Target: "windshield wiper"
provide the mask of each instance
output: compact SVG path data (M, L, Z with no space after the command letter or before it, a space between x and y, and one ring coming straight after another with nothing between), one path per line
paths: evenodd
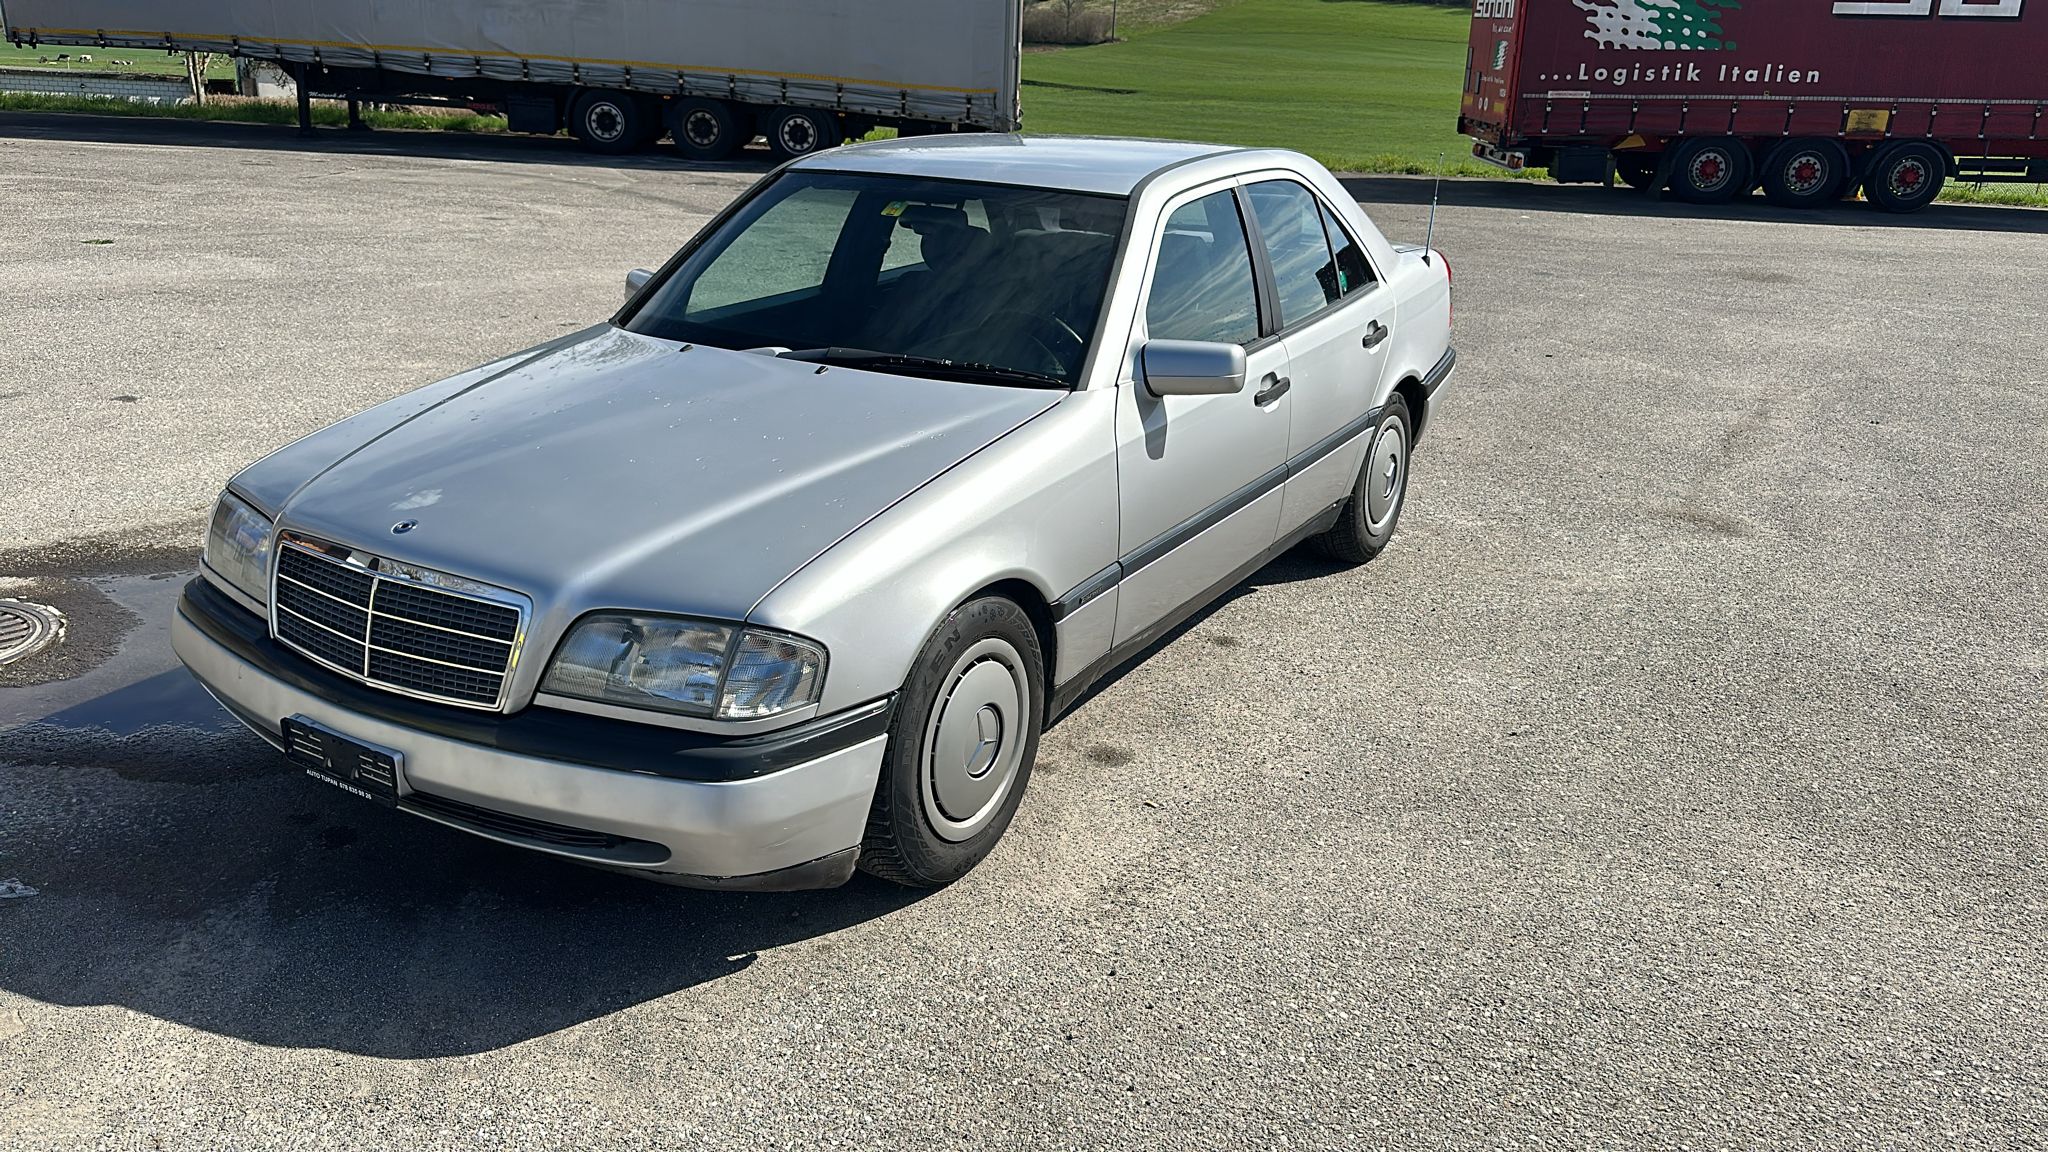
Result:
M892 370L921 375L1032 387L1070 390L1072 386L1068 381L1049 375L992 364L956 361L943 358L842 347L820 347L782 352L780 358L852 368L876 370Z

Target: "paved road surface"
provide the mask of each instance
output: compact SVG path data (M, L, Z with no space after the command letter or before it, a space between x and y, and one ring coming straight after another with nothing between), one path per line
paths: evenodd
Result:
M304 780L216 712L168 658L164 622L213 491L243 461L375 399L606 315L626 268L657 261L754 176L588 160L546 145L297 141L285 133L0 117L0 314L9 337L0 370L0 590L66 606L73 637L0 686L0 872L40 894L0 900L0 1145L23 1148L733 1147L2042 1147L2048 1127L2048 783L2044 783L2048 462L2048 215L1950 207L1904 222L1848 208L1800 218L1749 205L1710 215L1597 190L1450 185L1437 230L1457 270L1460 369L1441 423L1425 438L1398 546L1359 571L1283 558L1055 728L1009 839L968 881L923 897L864 880L832 893L748 897L669 890L564 866L365 807ZM1425 184L1362 179L1354 187L1393 235L1420 238Z

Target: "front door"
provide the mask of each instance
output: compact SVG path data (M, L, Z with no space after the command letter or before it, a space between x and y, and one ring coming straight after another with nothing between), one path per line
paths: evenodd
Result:
M1262 322L1257 281L1238 195L1228 186L1186 193L1170 206L1152 246L1153 261L1140 321L1133 329L1130 379L1120 382L1117 423L1122 581L1118 594L1115 643L1146 638L1184 605L1218 591L1274 542L1278 533L1289 425L1288 351ZM1233 395L1156 397L1145 388L1138 350L1148 338L1232 342L1247 348L1246 387Z

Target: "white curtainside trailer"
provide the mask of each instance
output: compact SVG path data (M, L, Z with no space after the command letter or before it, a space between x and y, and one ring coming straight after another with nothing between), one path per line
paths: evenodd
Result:
M515 131L554 132L565 127L593 149L618 153L644 147L667 133L690 159L721 159L760 134L785 157L812 152L886 124L906 134L1017 128L1022 0L5 0L6 36L15 43L220 53L279 62L298 80L301 93L386 102L489 104L504 109Z

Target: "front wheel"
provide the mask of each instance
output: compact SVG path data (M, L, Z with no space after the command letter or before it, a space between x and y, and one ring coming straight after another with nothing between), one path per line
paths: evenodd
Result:
M1345 563L1360 564L1371 560L1384 550L1394 534L1405 500L1413 424L1405 399L1394 395L1382 411L1369 441L1366 456L1352 493L1339 512L1337 523L1312 541L1325 555Z
M629 93L604 90L587 92L573 104L569 121L570 132L589 150L604 154L625 154L639 149L648 142L647 132L652 115L637 97Z
M1692 139L1681 145L1676 156L1669 187L1679 199L1696 204L1724 203L1750 189L1753 164L1747 148L1741 141L1731 137Z
M1034 762L1043 714L1044 659L1037 632L1023 608L1004 597L982 597L953 610L922 649L900 697L860 853L859 868L881 878L914 887L937 887L958 879L983 859L1003 835L1020 803Z

